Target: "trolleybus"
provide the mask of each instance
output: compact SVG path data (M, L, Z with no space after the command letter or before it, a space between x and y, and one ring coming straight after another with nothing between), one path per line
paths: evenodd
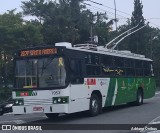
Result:
M88 111L91 116L97 115L101 112L103 107L115 106L127 103L133 103L136 105L140 105L143 103L143 99L152 98L155 94L155 83L153 71L152 60L142 55L134 54L129 51L120 51L107 49L90 44L79 44L74 47L69 43L58 43L54 46L49 46L29 48L20 50L15 54L14 61L14 67L15 75L14 88L12 94L14 100L13 113L16 114L45 113L49 117L55 117L62 113L70 114L71 113L83 111Z

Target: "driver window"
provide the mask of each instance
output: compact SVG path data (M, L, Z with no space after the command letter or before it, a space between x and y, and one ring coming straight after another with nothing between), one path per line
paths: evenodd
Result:
M83 84L84 80L82 72L82 64L80 59L72 59L70 60L70 64L71 78L71 83L74 84Z

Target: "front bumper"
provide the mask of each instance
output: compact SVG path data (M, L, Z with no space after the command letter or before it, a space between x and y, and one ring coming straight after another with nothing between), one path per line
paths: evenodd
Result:
M7 113L12 112L12 107L4 107L3 109L3 113Z
M20 106L14 106L12 107L13 111L13 114L25 114L40 113L69 113L68 104L56 104L54 105L36 105L24 106L26 105Z

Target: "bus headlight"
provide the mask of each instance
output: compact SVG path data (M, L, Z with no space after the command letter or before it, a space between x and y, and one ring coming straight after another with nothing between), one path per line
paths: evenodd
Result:
M61 98L58 98L58 102L60 103L61 102Z
M67 96L63 96L65 97L53 97L53 104L64 104L69 103L69 97Z
M14 106L24 105L24 100L22 99L14 99Z

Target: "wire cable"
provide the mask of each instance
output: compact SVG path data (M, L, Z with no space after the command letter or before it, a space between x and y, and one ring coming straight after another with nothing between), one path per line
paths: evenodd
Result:
M108 9L116 10L114 8L107 6L101 3L96 2L92 0L86 0L88 1L95 4L105 7L110 8ZM123 17L121 18L117 18L119 19L123 19L122 18L124 19L132 20L124 16L117 14L117 16ZM117 10L117 11L130 16L131 18L132 16L132 15L128 13L124 12L120 10ZM100 8L98 9L103 10L111 14L115 14L114 13ZM150 21L149 22L159 28L160 28L160 26ZM145 20L156 19L160 19L160 18L150 18L148 19ZM89 4L88 4L88 5L92 6ZM96 8L98 8L97 6Z

